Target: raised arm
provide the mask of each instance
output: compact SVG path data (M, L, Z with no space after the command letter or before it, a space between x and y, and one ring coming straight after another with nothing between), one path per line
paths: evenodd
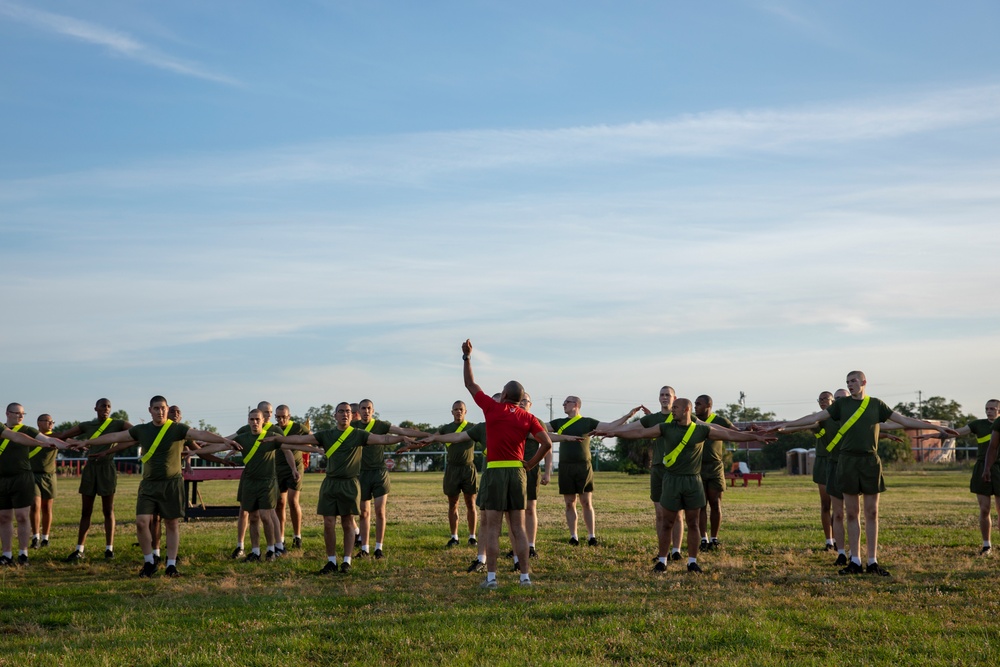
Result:
M132 443L136 441L129 435L128 429L118 432L106 433L96 438L82 441L78 440L74 442L90 446L99 446L108 444L127 443Z
M296 467L290 450L293 450L317 454L325 454L325 450L318 446L303 444L295 444L286 442L282 444L281 448L287 456L291 458L289 465L294 470Z
M371 434L365 444L368 445L391 445L401 443L411 444L413 441L408 436L400 435L381 435Z
M440 434L432 434L416 442L408 443L396 451L399 453L422 448L431 444L456 444L471 441L471 436L466 432L456 432L458 433Z
M645 409L644 406L638 406L630 410L630 412L619 418L611 422L600 422L596 430L611 429L616 428L623 425L638 412Z
M467 339L462 345L463 357L463 376L465 385L470 394L474 396L483 390L474 380L471 363L472 345L471 340Z
M73 438L83 433L82 425L78 424L64 431L58 433L54 433L52 437L62 440Z

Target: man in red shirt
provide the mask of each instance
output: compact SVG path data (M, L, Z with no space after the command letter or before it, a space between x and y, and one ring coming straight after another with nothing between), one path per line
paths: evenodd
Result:
M496 566L499 549L499 538L504 512L508 515L512 543L515 547L521 568L520 584L530 586L528 544L525 532L524 511L526 506L527 488L526 471L538 465L551 448L552 441L541 423L532 415L518 405L525 392L521 384L512 380L505 385L498 403L488 396L474 380L471 364L472 343L467 339L462 345L464 382L476 403L484 412L487 437L487 468L482 478L479 494L482 512L482 533L486 547L487 579L480 586L486 589L497 589ZM523 461L525 439L531 433L540 444L535 455L527 462Z

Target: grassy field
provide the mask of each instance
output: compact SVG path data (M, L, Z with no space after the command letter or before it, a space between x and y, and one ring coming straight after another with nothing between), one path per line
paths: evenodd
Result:
M501 570L499 591L480 591L481 575L464 573L475 551L464 544L450 550L440 473L394 473L385 560L356 562L351 575L315 576L324 561L320 521L313 513L320 476L308 476L304 548L275 563L246 564L228 559L234 543L235 521L195 521L182 525L180 579L138 580L141 555L135 546L133 516L137 480L124 478L119 483L117 558L104 562L102 529L92 529L86 562L73 566L60 562L73 548L80 504L74 479L61 480L51 547L31 552L30 567L0 569L0 665L166 665L489 664L864 664L995 664L1000 647L997 559L979 558L976 499L967 491L968 472L907 472L887 474L888 493L883 496L880 562L893 574L892 578L839 577L822 545L816 489L807 478L768 475L762 487L734 488L724 494L723 550L699 557L704 574L690 574L677 562L661 575L650 572L655 548L647 478L605 472L597 475L598 548L568 546L562 503L553 486L542 491L541 528L531 590L518 587L515 573ZM229 504L237 482L210 482L202 487L207 502Z

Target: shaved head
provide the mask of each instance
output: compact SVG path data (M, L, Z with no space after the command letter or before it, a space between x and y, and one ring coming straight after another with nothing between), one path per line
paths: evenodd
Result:
M505 384L501 394L500 402L507 402L516 404L520 402L524 394L524 389L520 382L512 380Z

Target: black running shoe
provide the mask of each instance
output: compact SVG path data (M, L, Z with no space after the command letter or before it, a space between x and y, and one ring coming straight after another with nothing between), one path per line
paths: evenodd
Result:
M695 572L700 573L703 571L696 562L692 562L687 565L688 572Z
M979 551L979 555L983 556L986 555L990 555L992 551L992 547L990 546L983 546L980 552Z
M114 558L114 554L113 550L109 549L106 549L104 556L105 560L109 560Z
M866 574L873 574L878 576L887 577L891 576L889 572L883 568L876 562L869 564L865 570Z
M578 538L572 536L569 540L569 544L572 546L578 546L579 542Z
M242 561L246 563L258 562L262 559L259 554L250 551Z
M458 546L460 543L458 539L453 537L448 541L446 546L450 548L451 547Z
M511 559L515 556L515 552L512 550L511 550L507 552L506 557Z
M161 556L157 554L153 554L153 559L154 565L158 566L161 562Z
M837 549L836 545L834 544L829 544L829 543L825 545L825 551L833 551Z
M267 562L271 562L277 559L278 555L276 551L272 550L267 550L263 559Z
M360 548L362 545L362 541L360 535L357 535L355 541L355 548Z
M709 550L714 550L720 548L721 548L721 542L717 539L712 539L710 543L709 544Z
M847 575L862 574L864 571L863 567L860 564L856 563L853 560L848 563L848 565L839 571L839 575Z
M39 548L40 541L38 537L33 536L31 539L30 546L31 549L35 549Z
M382 549L375 549L374 553L373 555L375 559L380 559L384 558L384 555Z
M682 557L680 552L679 551L675 551L670 554L669 559L670 560L677 561L681 560Z
M839 554L834 564L835 567L840 566L845 566L848 564L848 560L845 554Z
M233 551L230 556L231 559L237 559L242 557L246 554L242 547L236 547Z
M596 546L598 545L598 541L596 537L597 536L593 537L590 537L587 542L588 546Z
M710 550L711 548L710 544L708 540L703 540L700 542L699 549L700 552L704 552Z
M64 559L64 562L69 563L74 563L84 560L84 553L78 550L74 550L71 554Z
M19 554L16 561L18 566L27 566L29 563L28 555L24 554Z
M177 578L182 576L177 569L175 565L168 565L165 570L164 575L171 578Z
M139 578L151 578L158 568L153 563L145 562L142 568L139 573Z
M292 548L298 549L302 548L302 542L301 537L294 537L292 543Z
M342 562L340 568L340 572L345 574L349 573L351 568L351 564L350 563L345 561L346 562Z
M478 541L476 537L472 536L471 535L468 539L468 544L471 546L476 546L478 545Z
M317 574L321 575L334 573L338 572L338 568L337 564L333 562L328 560L324 566Z
M470 565L467 569L467 573L480 572L486 572L486 564L477 558L473 559Z
M662 562L657 559L655 564L652 569L655 572L661 572L666 571L667 568L665 563Z
M40 542L40 547L44 548L49 546L49 539L47 538L42 538Z
M370 552L363 550L359 550L361 551L356 551L354 555L355 558L362 559L366 558L370 556Z
M529 558L536 558L538 557L538 553L535 548L534 546L529 546Z
M13 566L15 561L11 558L6 556L0 555L0 566Z
M512 567L511 571L516 572L521 572L520 566L519 562L513 564Z

